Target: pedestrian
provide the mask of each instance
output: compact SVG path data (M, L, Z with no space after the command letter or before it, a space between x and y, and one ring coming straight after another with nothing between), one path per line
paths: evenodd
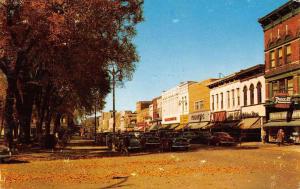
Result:
M281 146L283 144L284 140L284 133L283 129L279 129L277 135L277 142L278 146Z

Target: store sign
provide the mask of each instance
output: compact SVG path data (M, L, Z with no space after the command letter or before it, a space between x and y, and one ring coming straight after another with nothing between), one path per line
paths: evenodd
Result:
M188 115L181 115L180 118L180 124L187 124L188 122L188 117L189 119Z
M172 118L167 118L163 119L166 121L164 122L172 121L176 121L177 119L177 117L170 117Z
M241 118L241 111L239 110L237 111L228 111L227 114L227 120L240 120Z
M275 107L278 108L289 108L292 102L292 97L288 96L290 95L286 93L278 93L274 98Z
M221 122L226 121L226 111L222 111L224 112L214 112L212 115L212 121L217 122Z
M208 111L204 112L199 112L193 113L189 115L189 121L190 123L197 122L201 122L201 121L205 122L209 122L210 120L210 112Z

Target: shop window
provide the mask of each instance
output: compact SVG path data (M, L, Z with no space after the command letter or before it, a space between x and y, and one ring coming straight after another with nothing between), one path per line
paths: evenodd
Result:
M275 63L275 51L271 51L270 54L270 58L271 68L274 68L276 66Z
M223 100L223 93L219 94L221 95L221 109L223 109L223 104L224 106L223 102L224 98Z
M278 82L276 81L274 82L272 82L272 97L276 95L279 91L279 89Z
M254 105L254 86L255 85L251 84L249 89L250 91L250 105Z
M239 88L235 89L237 90L237 105L240 106L240 89Z
M280 81L279 79L279 93L286 93L287 92L286 89L285 79L281 79Z
M294 89L293 84L293 78L289 78L288 80L287 78L287 87L288 93L289 95L293 95L294 91L292 90Z
M233 89L232 91L232 105L234 108L235 104L235 94Z
M289 44L290 45L286 45L285 48L286 59L286 63L291 63L291 56L292 52L291 49L291 45Z
M244 106L247 106L247 89L246 85L243 89L244 102Z
M230 108L230 91L227 91L227 107Z
M262 103L262 86L260 82L258 83L256 89L257 87L257 103L260 104Z
M278 48L278 65L282 65L283 63L283 52L282 48Z

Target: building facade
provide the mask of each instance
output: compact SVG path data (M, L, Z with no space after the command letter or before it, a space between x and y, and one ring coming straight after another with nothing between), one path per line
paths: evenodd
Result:
M162 95L162 124L165 125L170 128L174 128L182 124L182 125L187 123L188 121L189 107L189 86L194 83L197 83L193 81L187 81L181 83L175 87L163 92Z
M292 0L258 20L264 31L265 66L266 90L266 99L267 123L264 128L266 132L267 140L272 142L276 141L277 132L280 128L285 130L287 140L292 139L295 141L300 142L299 136L300 132L300 116L298 116L300 109L300 58L300 1Z
M137 122L137 129L139 130L143 130L145 131L150 125L151 118L149 114L149 107L152 103L152 101L140 101L136 103Z
M3 128L4 126L4 110L5 104L6 90L7 86L6 79L3 73L0 70L0 133L1 135L3 131L4 132Z
M212 128L229 131L233 129L242 130L245 132L250 132L250 128L254 138L260 139L260 130L263 120L266 115L264 104L265 102L265 88L264 65L257 65L252 67L251 67L232 74L226 77L213 82L208 85L211 90L210 95L211 122L213 123Z
M189 109L188 124L187 129L201 129L208 125L210 121L210 90L207 86L212 82L217 80L215 79L208 79L203 81L191 84L189 87Z

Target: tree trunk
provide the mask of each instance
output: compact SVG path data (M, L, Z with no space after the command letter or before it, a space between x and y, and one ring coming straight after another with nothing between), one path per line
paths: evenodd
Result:
M16 89L16 76L14 70L12 70L11 68L7 70L7 76L6 74L7 80L7 89L5 105L5 109L4 113L5 119L4 129L5 135L5 141L9 148L12 148L13 140L12 132L13 128L12 128L15 123L14 122L13 114L14 108L14 96Z
M61 122L60 121L62 116L61 113L58 112L56 115L54 125L54 132L53 130L54 134L58 132L59 131L61 126Z

